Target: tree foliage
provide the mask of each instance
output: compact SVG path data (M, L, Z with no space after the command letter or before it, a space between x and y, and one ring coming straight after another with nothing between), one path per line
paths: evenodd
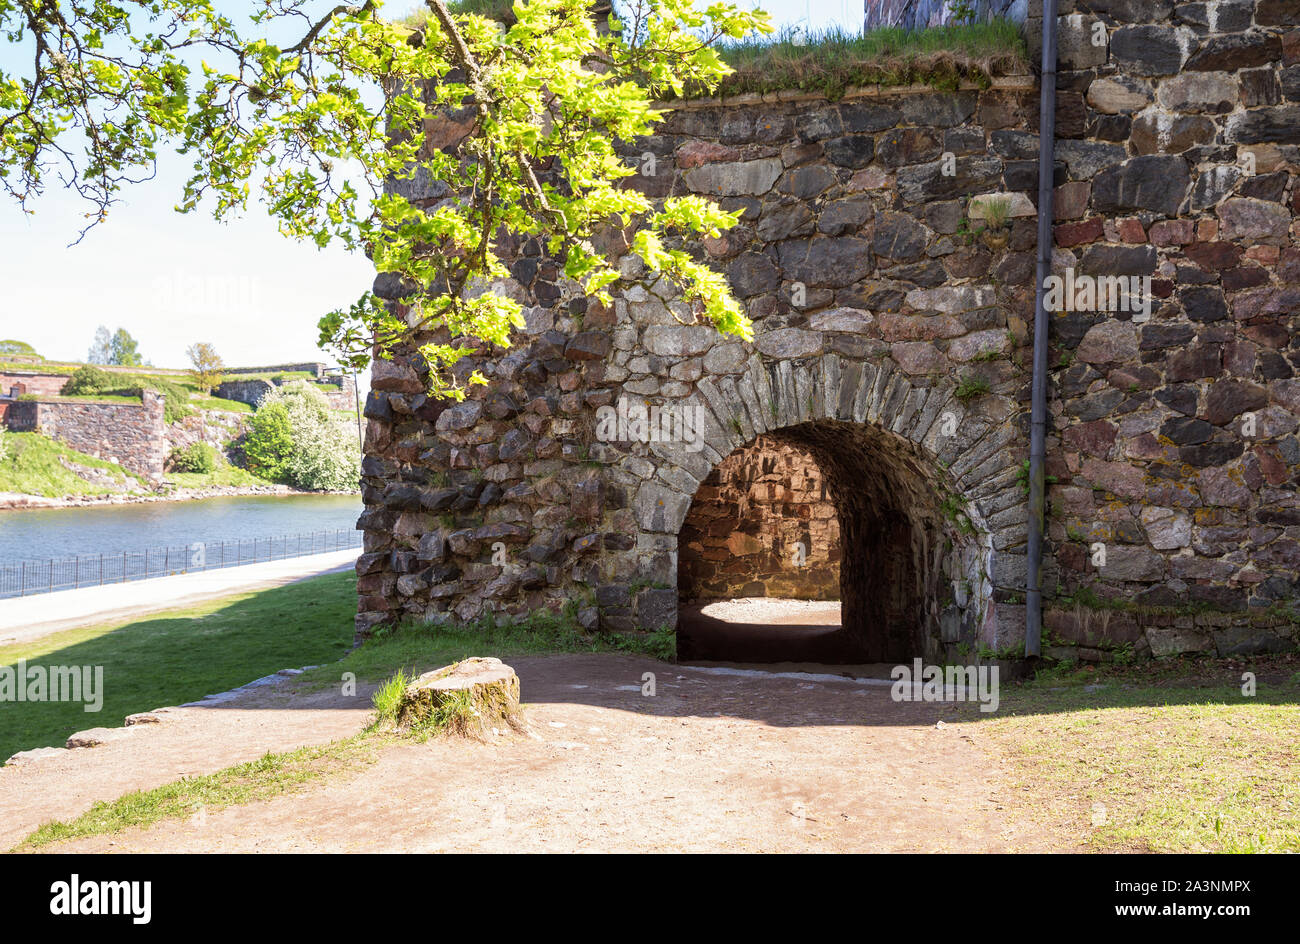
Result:
M698 319L747 338L750 324L722 278L682 249L682 236L718 234L737 220L700 196L671 198L658 205L620 182L635 170L617 156L615 143L651 134L662 117L652 104L657 95L712 88L728 70L714 48L719 41L769 29L767 15L717 1L699 12L690 0L624 0L609 30L600 29L588 0L519 0L508 27L476 13L451 12L444 0L425 0L429 15L418 28L383 20L376 2L328 7L313 0L264 0L247 22L221 13L210 0L0 0L0 21L13 41L31 46L30 72L0 75L0 182L25 207L56 169L91 202L93 222L103 219L125 185L151 173L160 147L178 147L194 161L179 209L208 205L219 218L242 211L255 190L284 233L324 246L334 241L369 252L377 268L410 288L399 306L383 306L370 296L321 320L321 339L349 366L363 368L376 347L381 356L414 343L430 366L433 392L461 396L464 391L446 369L470 348L468 338L504 345L522 320L519 302L486 288L507 273L499 254L503 232L539 238L585 292L600 297L619 275L594 238L610 223L635 230L632 245L650 267L677 282ZM431 109L463 112L467 136L453 149L426 148L423 121ZM396 176L444 182L454 197L415 202L383 184Z
M146 363L138 350L138 343L129 332L122 328L111 334L106 326L101 325L97 330L87 357L87 363L101 365L142 366Z
M112 363L112 336L107 327L102 325L97 329L87 356L87 363L94 365L106 365Z
M196 382L206 395L221 382L225 366L223 361L212 344L205 342L197 342L189 347L186 353L193 367L192 374Z
M138 352L138 342L124 328L119 328L114 334L111 341L110 364L122 366L141 366L145 364L144 357Z
M28 343L22 341L11 339L0 340L0 355L18 355L32 357L39 357L34 347Z

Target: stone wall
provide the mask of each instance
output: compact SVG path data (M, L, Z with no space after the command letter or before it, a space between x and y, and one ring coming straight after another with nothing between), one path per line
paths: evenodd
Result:
M751 447L726 457L700 485L679 536L679 596L684 602L744 597L768 597L833 600L840 598L840 540L837 506L829 492L829 485L812 454L773 437L759 436Z
M1296 319L1300 312L1300 250L1296 244L1300 191L1300 3L1268 0L1209 3L1142 2L1063 3L1058 109L1057 271L1151 276L1150 316L1062 311L1055 316L1049 473L1055 476L1050 533L1062 574L1061 595L1136 603L1136 610L1098 615L1071 603L1047 612L1057 653L1080 646L1086 658L1107 658L1116 647L1162 655L1198 651L1225 654L1295 646L1294 604L1300 567L1300 500L1296 490L1300 443L1295 436L1300 408ZM1025 133L1014 145L1031 154L1037 141Z
M38 432L57 440L80 452L115 463L155 484L161 482L167 442L163 394L144 389L141 404L63 400L25 400L12 403L7 419L10 429L23 432Z
M1032 78L1005 77L984 90L856 90L835 103L795 93L677 104L657 135L626 148L641 172L629 182L651 197L702 192L743 215L736 229L693 248L726 275L756 326L752 345L716 335L611 232L604 247L624 256L612 306L586 299L529 240L510 245L512 278L497 286L526 305L527 326L511 349L483 349L472 361L492 382L458 405L427 400L418 360L377 362L368 402L358 631L398 617L470 619L487 610L518 614L575 600L586 627L653 628L672 618L688 518L712 498L699 490L731 455L768 436L812 454L836 503L844 619L868 657L957 657L979 646L1005 651L1023 643L1026 515L1024 491L1037 193L1037 94ZM1051 304L1048 556L1044 574L1048 653L1093 659L1203 651L1234 653L1296 647L1294 603L1300 573L1300 383L1293 321L1300 306L1295 217L1300 208L1300 13L1290 0L1190 3L1095 0L1084 13L1065 0L1060 17L1054 272L1069 293ZM701 412L699 444L598 435L600 410L623 405ZM1137 279L1103 305L1075 293L1092 278L1114 291L1116 278ZM429 206L447 194L420 178L391 184ZM458 129L430 121L428 147L454 143ZM398 288L381 275L375 292L396 300ZM995 198L1009 215L1006 227L991 224Z
M527 327L510 350L487 351L475 362L492 381L459 406L425 399L418 364L380 360L373 369L363 490L366 552L360 560L360 629L400 616L471 618L486 609L522 614L577 598L583 623L613 629L652 628L672 619L679 576L679 535L699 488L726 457L766 433L814 454L836 495L843 568L856 576L841 588L846 625L860 636L864 657L943 651L961 643L1008 647L1023 638L1024 504L1017 477L1025 446L1017 419L1027 387L1024 360L1033 265L1032 159L1000 154L1001 136L1034 120L1032 81L1012 77L987 90L863 92L838 103L798 96L679 106L654 139L635 142L628 156L655 155L630 183L654 197L698 191L742 212L742 224L700 248L727 276L756 326L753 344L725 337L695 320L670 287L629 254L609 308L583 296L530 241L517 245L511 279L497 287L526 303ZM702 410L699 444L600 440L598 411L626 400L663 410ZM962 197L969 192L1004 193L1014 212L1009 227L987 240L973 234ZM381 276L375 290L391 297L397 289Z

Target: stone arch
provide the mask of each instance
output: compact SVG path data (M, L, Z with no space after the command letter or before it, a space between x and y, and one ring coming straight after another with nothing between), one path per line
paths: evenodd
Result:
M649 569L676 589L678 538L698 488L724 458L772 434L812 451L835 481L843 555L841 583L845 626L861 644L861 661L888 661L908 657L946 658L961 644L1005 645L1016 623L997 601L1015 591L1015 572L1003 554L1024 540L1024 497L1020 484L1017 427L1006 418L982 412L979 402L962 402L950 377L918 378L897 370L888 358L874 363L830 353L801 359L752 357L742 375L701 379L687 406L698 410L703 432L697 449L686 443L650 443L648 452L660 459L655 474L642 480L631 499ZM906 553L881 562L871 552L891 543ZM883 631L869 624L884 619Z

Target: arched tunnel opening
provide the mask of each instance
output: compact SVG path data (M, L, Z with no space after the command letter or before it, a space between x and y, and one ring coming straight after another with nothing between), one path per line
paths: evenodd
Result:
M726 457L699 487L681 530L678 546L678 657L685 661L848 664L899 663L937 654L941 611L950 604L970 549L960 547L970 531L934 472L912 442L871 426L834 421L815 421L764 434Z

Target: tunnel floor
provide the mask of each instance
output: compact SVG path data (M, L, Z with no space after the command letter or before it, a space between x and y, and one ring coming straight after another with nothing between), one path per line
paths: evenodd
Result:
M839 602L761 598L745 598L681 604L677 634L678 660L684 663L701 664L754 665L769 669L798 670L828 666L859 677L887 677L892 664L864 662L861 650L841 627Z

